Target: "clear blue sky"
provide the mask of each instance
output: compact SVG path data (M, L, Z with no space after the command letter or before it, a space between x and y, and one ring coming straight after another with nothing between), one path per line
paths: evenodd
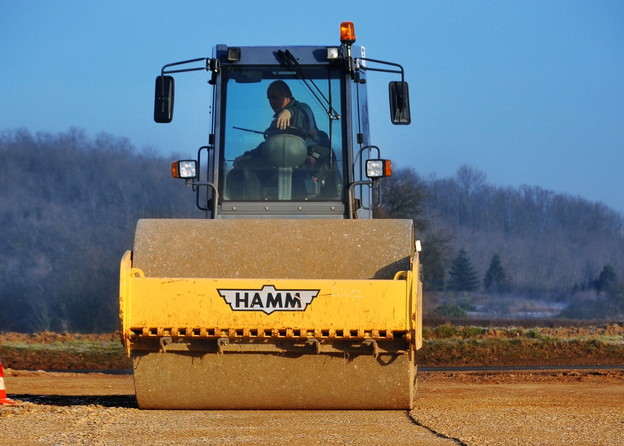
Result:
M0 98L0 130L23 128L36 132L62 133L73 127L84 129L90 137L104 132L127 138L140 149L149 147L167 156L174 152L193 157L197 147L206 143L208 128L208 94L203 73L177 76L176 118L169 126L152 122L153 79L165 63L211 55L213 44L244 45L337 44L339 22L354 20L359 44L365 46L369 57L403 63L411 91L412 125L398 128L389 124L387 109L387 75L370 75L372 139L398 167L412 167L423 176L433 174L440 178L452 176L463 163L484 171L490 184L516 187L526 184L602 202L624 214L624 0L425 1L324 1L305 2L263 1L54 1L0 0Z

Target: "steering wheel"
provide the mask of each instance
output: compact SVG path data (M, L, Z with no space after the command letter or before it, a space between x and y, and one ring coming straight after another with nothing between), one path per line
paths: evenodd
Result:
M307 138L309 135L303 129L296 127L291 126L283 130L275 128L269 128L264 132L264 136L265 140L273 136L278 135L285 134L297 136L303 139Z

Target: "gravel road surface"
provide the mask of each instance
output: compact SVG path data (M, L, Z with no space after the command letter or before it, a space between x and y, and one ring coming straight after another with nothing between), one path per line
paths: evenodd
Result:
M0 444L43 445L88 445L253 444L296 445L319 444L404 445L621 445L624 437L624 372L611 370L494 372L420 372L417 406L411 411L142 411L136 408L132 376L123 375L32 372L4 369L7 394L19 404L0 406Z

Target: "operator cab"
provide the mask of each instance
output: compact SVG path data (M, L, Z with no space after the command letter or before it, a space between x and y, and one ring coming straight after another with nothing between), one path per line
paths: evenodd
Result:
M173 77L166 74L204 69L212 73L209 83L213 86L212 127L208 145L199 150L197 160L175 161L172 166L172 176L185 179L197 192L197 205L212 218L357 218L369 215L380 195L373 193L373 186L380 187L377 179L391 173L389 161L380 159L378 147L370 145L369 138L365 71L371 69L366 62L398 65L364 58L364 48L351 46L356 38L351 27L351 35L341 38L342 47L241 47L215 46L212 58L192 60L166 65L156 83L155 120L159 122L171 122L173 110ZM396 124L408 124L410 120L407 88L402 68L398 71L383 69L374 70L401 74L401 82L390 82L391 120ZM205 61L205 67L177 69L179 65L195 64Z

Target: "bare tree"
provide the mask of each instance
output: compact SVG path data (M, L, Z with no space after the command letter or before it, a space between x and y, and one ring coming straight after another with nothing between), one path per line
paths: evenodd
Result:
M483 189L486 184L486 174L483 172L473 167L467 165L463 165L458 168L455 176L455 180L459 186L460 192L464 197L469 197Z

